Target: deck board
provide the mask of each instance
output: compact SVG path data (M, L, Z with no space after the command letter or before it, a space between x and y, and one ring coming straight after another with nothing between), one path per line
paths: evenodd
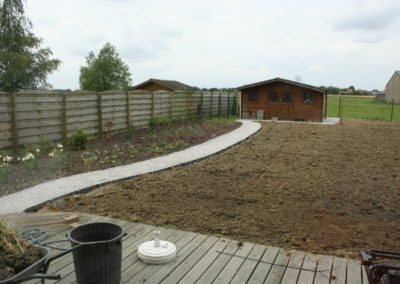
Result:
M296 283L299 276L300 271L302 267L305 254L302 252L296 251L292 253L291 253L289 257L290 257L287 268L286 268L285 272L281 281L283 283Z
M223 251L220 251L218 256L214 261L211 266L208 267L208 268L198 280L196 283L212 283L214 280L236 252L238 250L239 246L238 247L239 242L233 241L228 244Z
M329 284L330 282L332 270L333 258L332 256L316 255L317 259L317 269L316 271L314 283Z
M334 257L333 264L331 279L331 284L345 284L346 282L346 270L347 264L346 259L341 258L337 257Z
M265 279L269 273L272 267L272 265L275 261L280 250L278 247L267 247L267 248L262 257L260 262L258 263L249 280L248 279L248 283L254 284L259 283L263 283Z
M297 281L297 284L313 284L314 279L315 275L315 271L317 267L317 263L315 255L310 254L306 254L304 260L302 267L302 269L300 272L299 277Z
M237 284L242 283L246 283L249 278L262 257L267 248L268 247L266 247L262 245L256 244L253 248L248 257L248 258L244 259L243 263L232 280L231 283Z
M195 283L201 276L212 264L216 258L220 255L220 251L222 251L233 241L226 239L219 239L215 245L197 262L194 266L179 282L180 283Z
M280 283L283 275L284 275L287 265L290 259L289 255L290 254L282 249L281 248L270 270L264 283L272 284L273 283Z
M172 271L168 273L168 275L159 282L166 283L172 283L170 284L178 283L191 268L211 249L215 244L218 240L218 238L210 236L187 257L183 263L182 263Z
M237 250L235 253L217 277L213 283L219 284L223 283L227 283L231 281L231 280L234 276L250 253L252 249L254 246L254 244L248 243L243 243Z
M141 261L137 255L137 249L140 244L153 238L154 226L120 220L88 214L51 212L51 213L10 214L0 216L8 221L19 231L35 228L42 228L49 233L43 241L50 241L66 239L66 235L70 228L62 219L73 214L78 214L80 218L79 223L83 224L91 222L110 222L120 225L126 230L127 234L122 243L122 283L253 283L284 283L313 284L368 283L364 268L355 260L323 255L318 255L297 251L289 252L281 248L236 241L192 232L188 232L167 228L159 228L161 232L161 238L173 242L177 248L177 258L169 263L161 265L149 265ZM49 269L49 274L60 274L63 278L55 283L76 283L72 253L52 262ZM37 281L28 281L29 284L40 283ZM59 252L52 249L52 254ZM65 246L70 247L68 241ZM51 284L55 281L46 281Z

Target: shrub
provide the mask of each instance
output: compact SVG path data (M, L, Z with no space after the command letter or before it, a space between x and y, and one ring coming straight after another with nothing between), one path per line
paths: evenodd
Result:
M75 131L70 138L69 143L70 145L73 150L82 150L86 149L88 141L88 134L83 130L81 129L79 129Z
M149 127L152 131L153 130L157 127L158 123L158 118L157 120L156 116L151 116L150 120L149 121Z

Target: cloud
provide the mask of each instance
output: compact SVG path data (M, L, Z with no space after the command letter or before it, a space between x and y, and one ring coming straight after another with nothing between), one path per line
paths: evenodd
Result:
M348 30L355 29L367 31L372 31L381 30L387 28L391 23L395 21L398 16L398 11L394 10L388 10L372 14L355 14L350 16L346 19L339 23L335 26L337 30Z

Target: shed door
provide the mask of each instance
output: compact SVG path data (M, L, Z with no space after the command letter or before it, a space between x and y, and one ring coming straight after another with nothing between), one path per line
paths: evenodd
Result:
M279 119L286 120L292 120L293 118L293 100L294 102L293 94L290 92L282 92L284 93L280 93L279 104L279 116L278 114Z

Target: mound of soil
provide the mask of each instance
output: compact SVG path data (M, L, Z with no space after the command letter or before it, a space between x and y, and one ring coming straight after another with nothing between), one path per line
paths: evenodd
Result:
M75 211L86 212L151 224L172 226L186 230L229 237L243 241L249 241L312 252L357 258L361 249L386 249L400 251L400 193L400 124L354 120L348 120L342 125L319 125L284 123L265 123L260 131L248 140L218 155L191 165L139 177L101 187L85 195L68 197L49 206L43 210Z
M17 253L9 251L0 251L0 281L8 279L12 277L22 271L36 262L41 258L41 254L39 249L33 246L28 246L24 253Z

